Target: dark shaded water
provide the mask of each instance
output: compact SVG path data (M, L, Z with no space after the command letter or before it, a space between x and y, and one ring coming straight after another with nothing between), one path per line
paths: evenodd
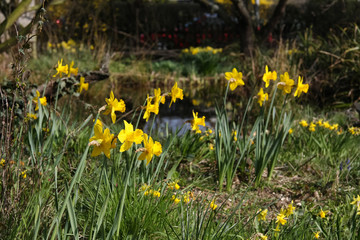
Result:
M226 89L226 81L221 78L208 80L183 80L178 81L178 87L183 88L184 100L178 100L169 107L171 97L167 97L165 104L160 105L159 113L154 122L154 127L161 131L165 131L167 126L172 133L185 124L181 133L190 129L190 124L185 122L193 119L192 111L198 112L198 117L206 116L206 126L211 127L215 127L215 107L216 101L221 102ZM118 81L113 78L95 84L89 87L89 89L81 98L83 101L97 109L106 104L105 98L109 98L111 89L117 99L124 99L126 106L126 110L125 114L134 109L144 104L148 93L153 96L154 89L160 87L162 93L170 92L175 80L146 82L141 84L133 80L123 81ZM140 125L145 131L149 130L149 126L153 123L153 113L148 122L141 118ZM131 112L125 119L130 119L133 115ZM117 112L117 118L123 116Z

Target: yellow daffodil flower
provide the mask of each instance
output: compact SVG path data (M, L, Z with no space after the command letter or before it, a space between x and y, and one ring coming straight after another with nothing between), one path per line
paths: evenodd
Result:
M175 197L177 196L175 195L173 195L171 199L174 203L174 204L178 204L180 201L180 199Z
M277 79L277 75L276 71L271 72L271 70L269 73L268 68L268 67L266 64L265 71L265 72L263 76L263 80L265 83L265 84L266 89L269 85L270 83L270 79L271 80L275 81Z
M330 130L337 130L339 126L339 124L332 124L334 125L330 126Z
M165 102L165 96L161 96L161 90L159 87L158 89L154 89L154 103L157 104L155 103L160 104L158 103L164 104Z
M210 150L214 150L214 145L211 143L209 143L209 148Z
M268 211L267 209L262 210L261 208L260 210L259 208L257 217L258 221L264 220L263 221L267 220L266 219L266 218Z
M78 68L73 68L74 64L74 61L72 61L69 67L68 74L68 76L69 78L72 73L75 77L76 76L78 75Z
M293 86L294 86L294 80L290 79L289 76L288 72L286 72L282 75L280 75L280 82L278 84L278 88L282 90L284 94L290 94Z
M285 218L285 215L281 213L279 214L278 214L276 218L277 218L276 223L280 223L281 225L285 225L287 221Z
M152 104L152 98L147 95L147 104L145 112L143 116L143 119L147 119L145 120L148 121L150 117L151 112L152 113L155 113L157 115L159 111L159 103Z
M179 184L177 182L179 181L176 181L172 182L168 184L168 188L172 190L179 190L180 188Z
M214 201L213 199L210 204L210 208L213 210L214 210L218 207L217 206Z
M300 96L302 92L307 93L309 88L309 85L307 84L303 84L303 78L302 78L299 76L297 88L294 94L295 97L300 97Z
M323 126L323 119L319 119L316 123L317 125L322 126Z
M327 121L323 123L323 127L325 128L330 129L331 126L329 122Z
M27 112L27 117L30 118L34 119L35 121L37 119L37 115L36 114L28 113Z
M83 91L81 90L86 90L87 92L89 84L90 83L85 83L85 79L84 77L80 77L80 85L78 91L80 93Z
M121 98L119 102L114 96L113 91L111 91L110 96L110 98L107 98L105 99L107 103L108 104L104 113L102 114L107 115L110 113L111 113L111 118L113 123L115 123L116 119L116 115L115 113L116 111L125 112L126 108L124 101Z
M353 135L358 136L356 135L360 135L360 128L356 127L349 127L348 130L348 132L352 134Z
M326 218L326 214L330 211L324 211L321 209L319 213L319 216L322 218Z
M175 103L177 98L178 99L184 100L183 99L183 90L179 88L178 87L177 82L175 82L175 83L171 90L171 101L169 107L171 107L172 103Z
M225 77L230 83L230 89L231 91L235 90L237 86L241 86L245 85L244 81L242 80L243 74L242 76L242 72L238 72L236 68L233 68L232 72L227 72L225 73Z
M306 120L301 120L299 123L301 126L306 127L308 126L308 124Z
M139 190L140 191L146 191L151 187L145 183L144 183Z
M93 151L91 155L93 157L95 157L99 155L103 152L107 158L110 158L110 149L115 147L115 144L116 138L114 142L113 140L114 138L114 134L110 134L110 131L107 127L103 132L102 124L100 121L95 124L94 129L94 136L90 138L89 143L90 141L89 145L94 145L94 147Z
M160 194L161 196L160 191L156 191L155 189L152 193L153 196L159 198L160 198Z
M143 137L144 148L139 149L137 150L142 152L143 153L139 156L138 160L147 160L147 165L149 164L153 156L153 155L160 156L160 155L162 152L162 147L160 143L156 141L154 142L152 138L146 134L144 132Z
M198 118L198 111L196 114L193 110L193 115L194 119L192 120L191 121L192 130L195 131L197 132L195 133L201 133L201 131L199 127L200 125L205 127L205 116L201 117L203 118Z
M26 175L27 170L25 170L21 172L21 174L24 180L27 176L27 173Z
M264 101L267 101L268 99L268 93L264 93L263 90L263 88L260 88L260 90L257 95L258 95L258 102L260 106L262 106Z
M237 140L237 131L235 130L233 130L232 133L233 138L236 143Z
M58 61L58 65L56 69L57 71L57 73L52 76L55 77L56 77L58 74L61 78L63 73L64 74L67 75L68 73L68 65L64 65L64 66L62 65L63 59L60 60L62 61Z
M353 199L353 200L350 204L358 206L360 206L360 195L357 195L356 199L354 196Z
M259 235L259 236L261 240L266 240L269 238L267 236L262 234L261 232Z
M285 210L285 216L287 217L293 214L294 214L294 210L297 208L293 206L293 200L287 207Z
M190 202L190 196L188 195L184 195L183 198L184 203L186 203L186 204Z
M121 143L123 143L120 149L120 152L122 152L126 151L131 147L133 143L139 144L142 142L143 138L142 139L143 133L143 131L139 129L133 130L133 125L125 120L124 121L125 129L121 130L119 134L118 133L118 138Z
M45 96L41 98L40 99L40 94L39 91L36 91L36 93L37 97L34 97L33 100L36 105L35 110L36 112L39 109L38 102L40 100L40 104L44 106L48 105L47 104L47 100Z
M312 123L310 123L309 127L309 131L314 132L315 132L316 124Z

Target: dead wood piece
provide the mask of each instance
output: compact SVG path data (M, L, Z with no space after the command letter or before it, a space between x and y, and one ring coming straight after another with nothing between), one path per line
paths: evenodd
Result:
M53 100L56 96L59 83L60 84L64 84L65 82L65 87L64 89L69 91L63 91L59 92L58 99L70 92L77 85L73 83L73 80L69 77L65 77L58 80L51 80L50 82L42 84L43 85L38 86L37 91L39 91L41 95L45 89L44 97L45 96L48 100L49 101ZM78 74L75 78L78 82L82 76L85 77L85 83L93 84L93 83L108 79L110 75L111 74L107 73L100 71L92 71L90 72Z

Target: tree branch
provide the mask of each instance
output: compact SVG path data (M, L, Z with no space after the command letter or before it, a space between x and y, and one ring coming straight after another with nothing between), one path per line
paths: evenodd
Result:
M31 30L35 22L37 22L39 19L40 13L42 12L43 6L44 8L46 7L53 1L51 0L46 0L44 3L44 5L41 5L36 12L34 17L30 23L25 27L19 31L19 35L24 35L28 34ZM0 53L5 51L9 48L13 46L17 43L17 39L16 37L12 37L3 43L0 44Z
M14 24L19 17L25 13L32 0L25 0L21 2L15 9L0 25L0 35L2 35L8 28Z

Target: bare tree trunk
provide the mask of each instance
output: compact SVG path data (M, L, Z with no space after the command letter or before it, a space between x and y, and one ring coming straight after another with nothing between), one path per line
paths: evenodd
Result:
M244 20L240 21L245 28L242 32L243 50L246 55L251 56L253 52L254 48L255 37L254 32L253 25L253 21L247 7L246 3L242 0L232 0L233 4L238 12L239 16L238 18Z
M265 40L268 35L273 31L275 27L279 22L281 20L285 13L286 5L288 0L280 0L275 9L271 17L268 22L263 29L262 33L261 34L262 38L261 36L262 41Z

